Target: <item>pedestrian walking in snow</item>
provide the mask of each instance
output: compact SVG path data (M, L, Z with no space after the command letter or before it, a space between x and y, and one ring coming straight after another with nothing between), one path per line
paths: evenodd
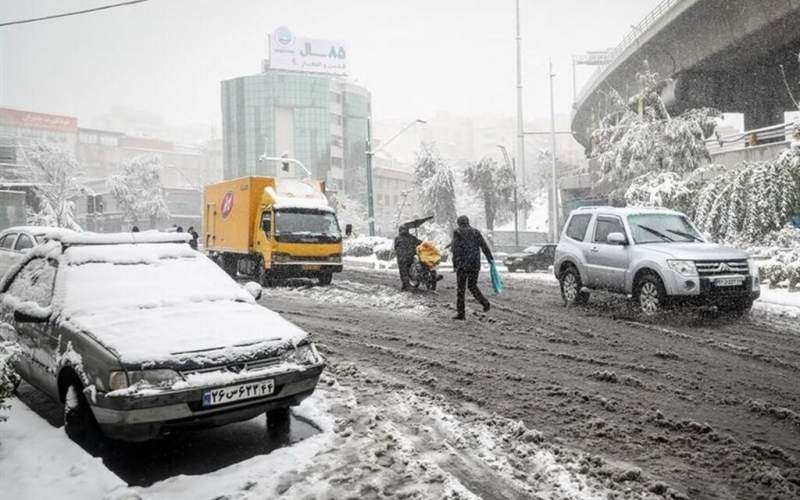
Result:
M140 230L138 226L134 225L131 230L131 232L139 232Z
M193 250L197 250L198 248L198 243L199 235L196 231L193 226L190 226L187 231L187 233L191 236L191 240L189 242L190 246Z
M452 319L459 320L465 320L465 293L467 288L483 307L484 312L489 312L490 304L477 286L477 282L481 266L480 257L481 250L489 262L493 262L493 257L490 249L480 231L470 226L468 217L463 215L457 218L457 227L454 232L451 245L453 254L453 265L457 275L457 315Z
M394 242L394 246L401 282L401 290L407 290L409 287L409 273L414 261L417 246L422 242L418 238L410 233L409 228L402 224L399 229L399 233Z

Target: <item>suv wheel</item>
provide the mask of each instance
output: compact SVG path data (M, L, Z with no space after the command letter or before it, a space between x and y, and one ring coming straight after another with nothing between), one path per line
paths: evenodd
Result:
M664 286L660 279L656 276L651 274L647 274L638 281L634 297L642 313L648 316L652 316L662 310L666 305L667 298Z
M563 271L559 278L561 294L566 306L585 304L589 298L589 293L582 290L583 285L578 271L572 265Z

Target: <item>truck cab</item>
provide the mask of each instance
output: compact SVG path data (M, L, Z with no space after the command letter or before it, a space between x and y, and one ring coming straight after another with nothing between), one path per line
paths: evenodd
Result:
M270 285L281 279L300 277L315 278L323 285L331 284L333 274L342 270L342 236L335 211L329 204L324 191L324 183L306 179L263 177L247 177L206 187L205 240L208 253L231 275L243 274L255 277L263 284Z

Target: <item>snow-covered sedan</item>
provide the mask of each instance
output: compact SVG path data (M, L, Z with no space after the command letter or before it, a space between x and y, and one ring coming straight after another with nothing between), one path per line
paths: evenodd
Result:
M210 260L187 245L187 235L143 232L112 234L61 234L32 249L0 282L0 339L16 341L21 349L14 366L25 380L65 404L65 429L72 438L81 438L97 427L109 437L131 441L150 439L182 428L219 425L251 418L266 411L268 426L286 420L289 406L296 405L314 391L324 365L307 333L254 301L253 293L240 286Z

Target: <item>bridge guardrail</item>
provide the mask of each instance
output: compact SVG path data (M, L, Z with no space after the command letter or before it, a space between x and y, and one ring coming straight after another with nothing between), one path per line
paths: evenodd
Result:
M794 133L795 126L795 122L787 122L766 127L720 136L710 138L705 141L707 149L712 154L765 144L784 141Z

